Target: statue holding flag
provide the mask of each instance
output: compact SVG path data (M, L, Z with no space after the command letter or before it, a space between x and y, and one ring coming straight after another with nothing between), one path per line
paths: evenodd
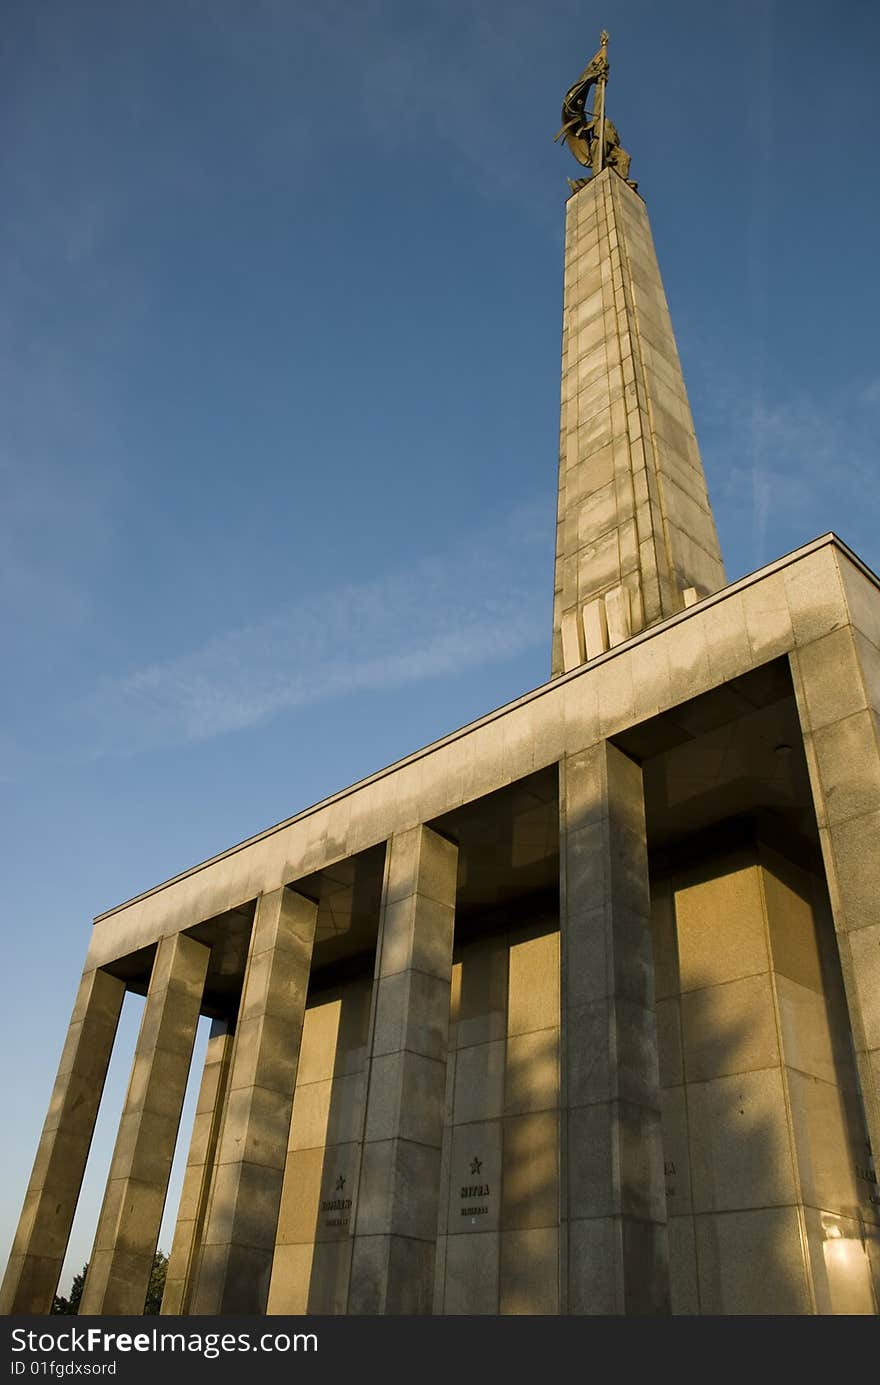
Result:
M617 129L605 114L605 90L609 69L607 54L608 33L604 30L600 36L600 48L575 83L565 95L562 110L562 126L554 140L564 139L576 160L596 176L604 167L611 166L627 181L631 156L621 147ZM573 192L583 186L587 180L570 180ZM593 90L592 110L587 112L586 103L591 90Z

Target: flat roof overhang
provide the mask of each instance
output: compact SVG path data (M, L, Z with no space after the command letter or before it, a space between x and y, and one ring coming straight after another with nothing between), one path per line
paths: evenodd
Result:
M710 728L783 699L778 670L758 671L852 620L851 603L868 601L880 611L880 581L837 536L830 532L571 671L554 679L359 782L96 917L87 965L104 965L161 937L245 906L261 892L305 879L419 822L442 822L469 804L556 763L560 758L605 737L643 761ZM652 815L650 775L645 775L649 823ZM676 710L691 707L684 719Z

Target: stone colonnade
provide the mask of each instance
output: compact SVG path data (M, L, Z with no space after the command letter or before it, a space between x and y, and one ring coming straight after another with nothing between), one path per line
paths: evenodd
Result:
M160 1221L209 952L188 930L258 895L239 1017L233 1031L216 1023L203 1076L168 1277L167 1312L265 1311L269 1283L306 1255L297 1232L281 1254L277 1243L301 1027L312 960L316 906L296 891L297 880L384 841L388 842L363 1075L368 1085L360 1140L349 1235L354 1271L338 1312L427 1312L443 1155L440 1099L448 1048L449 959L455 904L455 846L416 818L433 821L551 764L559 764L560 986L558 1217L539 1221L546 1242L558 1227L559 1290L543 1299L564 1313L662 1311L667 1301L666 1222L679 1238L687 1229L680 1161L671 1195L665 1185L656 1111L682 1098L682 1080L658 1088L644 812L640 770L613 739L781 657L790 671L842 976L847 1048L851 1039L867 1133L854 1155L866 1221L878 1222L876 1174L869 1151L880 1149L880 991L878 965L880 866L880 608L876 583L830 538L741 583L502 710L291 825L271 842L256 839L235 857L177 885L177 913L162 937L163 890L137 906L125 953L154 944L151 983L98 1228L86 1304L97 1312L139 1311ZM125 990L125 958L112 952L114 918L107 917L80 986L0 1298L2 1313L48 1313L64 1258ZM822 1132L805 1140L794 1129L788 1145L799 1153L791 1205L815 1222L806 1159L825 1155ZM660 1009L694 1011L664 988ZM829 1263L858 1247L827 1240ZM687 1080L715 1080L702 1057ZM774 1063L795 1052L784 1034Z
M667 1310L656 1040L653 1025L649 892L640 770L623 753L604 741L561 765L562 1092L561 1301L569 1312ZM423 825L392 835L387 845L370 1021L363 1145L352 1234L351 1314L431 1312L443 1129L458 848ZM164 1313L260 1313L266 1310L318 906L288 886L258 898L235 1029L215 1021L207 1053L167 1279ZM81 1311L97 1314L136 1314L142 1310L165 1201L209 957L209 947L181 932L159 941L90 1264ZM99 968L83 978L3 1291L3 1312L47 1313L60 1274L124 991L124 983Z

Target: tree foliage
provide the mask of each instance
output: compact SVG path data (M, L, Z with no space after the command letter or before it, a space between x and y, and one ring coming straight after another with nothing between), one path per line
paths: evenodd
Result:
M168 1256L158 1249L155 1254L148 1287L144 1310L144 1315L159 1315L165 1286L168 1262Z
M74 1315L78 1313L88 1267L87 1262L80 1272L74 1276L69 1298L58 1295L54 1296L51 1314Z

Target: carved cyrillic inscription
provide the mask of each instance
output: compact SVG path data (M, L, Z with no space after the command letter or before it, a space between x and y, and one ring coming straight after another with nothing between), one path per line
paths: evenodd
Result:
M463 1184L460 1188L460 1199L469 1205L460 1207L460 1216L473 1218L489 1214L489 1207L482 1199L489 1199L491 1195L491 1189L488 1183ZM482 1168L483 1161L475 1155L470 1164L469 1169L471 1175L479 1174Z
M320 1206L322 1213L331 1215L326 1217L325 1226L330 1227L343 1227L349 1224L352 1201L352 1197L334 1196L333 1198L322 1200ZM334 1187L334 1194L343 1194L347 1178L341 1174L337 1177Z

